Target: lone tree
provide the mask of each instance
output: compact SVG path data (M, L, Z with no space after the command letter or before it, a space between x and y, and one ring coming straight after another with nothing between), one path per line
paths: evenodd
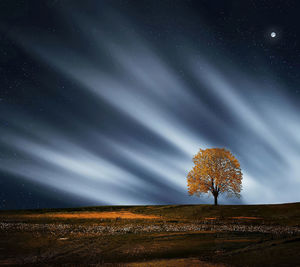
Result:
M189 173L187 177L188 187L188 191L190 195L198 195L210 193L214 196L214 204L218 206L218 196L221 194L226 193L228 197L237 196L235 197L240 197L242 178L242 174L240 164L236 158L232 155L230 151L223 148L213 148L209 149L201 150L194 156L193 161L195 165Z

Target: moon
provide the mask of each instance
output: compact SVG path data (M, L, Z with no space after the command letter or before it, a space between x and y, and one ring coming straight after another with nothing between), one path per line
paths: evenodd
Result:
M276 36L276 32L271 32L271 34L270 34L272 38L275 38Z

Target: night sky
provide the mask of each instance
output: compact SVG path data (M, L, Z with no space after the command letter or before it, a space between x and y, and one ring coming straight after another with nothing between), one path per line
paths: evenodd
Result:
M53 1L0 0L0 209L11 209L102 205L212 203L212 197L197 198L188 196L186 177L193 165L192 158L201 148L224 147L230 150L240 162L243 173L243 189L241 199L220 199L220 204L241 203L245 204L295 202L299 200L300 176L300 7L299 1L253 0L246 1L176 0Z

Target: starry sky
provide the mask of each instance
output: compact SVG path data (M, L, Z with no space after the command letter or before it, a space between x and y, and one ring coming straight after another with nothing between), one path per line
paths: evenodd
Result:
M300 1L276 0L222 1L200 0L142 0L86 1L32 0L1 0L0 8L0 209L17 209L103 205L212 203L212 197L197 198L188 196L186 177L193 165L192 158L200 148L224 147L230 150L240 162L243 173L243 190L241 199L220 198L220 204L248 204L294 202L299 201L300 173L300 71Z

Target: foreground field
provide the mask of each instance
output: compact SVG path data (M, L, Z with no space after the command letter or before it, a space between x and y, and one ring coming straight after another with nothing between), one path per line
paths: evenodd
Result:
M44 265L49 266L61 264L77 265L122 266L300 266L300 203L277 205L225 206L216 207L205 205L139 206L129 207L123 206L115 207L93 207L73 209L26 211L6 211L0 213L0 265Z

